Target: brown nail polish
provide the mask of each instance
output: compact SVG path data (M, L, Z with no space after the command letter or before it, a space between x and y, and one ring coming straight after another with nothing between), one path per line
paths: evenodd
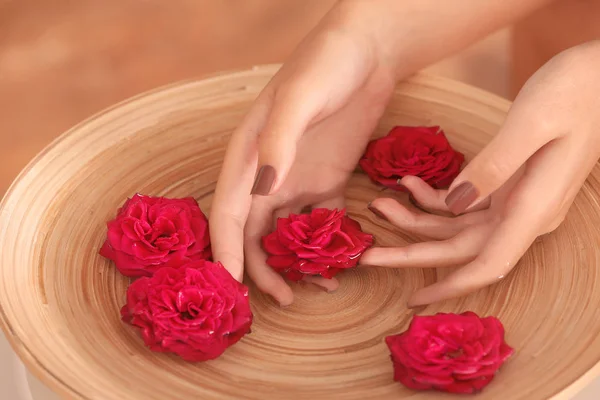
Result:
M462 213L479 197L479 193L473 184L467 181L462 183L450 192L447 196L445 201L449 209L453 214L458 215Z
M263 196L267 196L269 194L275 179L276 174L275 169L269 165L265 165L260 168L258 172L253 186L250 194L255 194Z
M388 219L382 212L378 210L369 203L367 207L374 215L383 220L388 221Z

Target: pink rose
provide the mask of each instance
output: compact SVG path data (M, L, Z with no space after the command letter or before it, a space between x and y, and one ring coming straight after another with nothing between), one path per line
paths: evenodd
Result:
M373 236L362 232L359 223L345 215L345 210L330 210L323 208L315 209L309 214L292 214L287 218L278 218L276 230L262 238L263 248L268 253L267 264L284 275L289 279L295 281L300 280L305 275L320 275L326 278L331 278L343 269L355 267L362 253L373 244Z
M176 268L191 260L210 259L211 254L208 222L194 198L170 199L159 197L151 197L138 194L127 200L114 220L107 223L108 229L107 239L100 251L101 255L115 262L117 269L124 275L130 277L151 276L158 268L166 266Z
M431 389L454 393L471 394L479 391L489 384L502 364L515 352L504 340L504 327L496 317L481 318L471 311L459 315L440 313L433 316L415 316L406 332L385 338L386 342L390 350L394 368L394 379L409 388L419 390L427 390Z
M123 320L139 329L145 344L153 351L175 353L185 360L194 362L215 359L249 332L253 317L250 307L247 287L235 280L220 263L201 260L191 262L176 269L167 267L158 269L152 277L144 277L132 282L127 291L127 303L121 310Z
M447 188L459 173L461 166L464 161L464 155L452 148L443 131L438 126L430 127L409 127L397 126L390 131L387 136L371 141L359 162L360 166L373 181L392 189L403 190L402 186L397 183L398 179L408 175L419 177L435 188Z

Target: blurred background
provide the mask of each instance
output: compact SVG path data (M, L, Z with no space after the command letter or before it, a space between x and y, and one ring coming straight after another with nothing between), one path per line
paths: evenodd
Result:
M204 75L224 70L246 68L259 64L283 62L303 37L337 1L329 0L0 0L0 196L4 193L19 171L48 143L75 124L107 107L136 94L179 80L200 78ZM600 0L563 0L537 12L515 26L493 34L457 55L427 69L427 71L460 80L510 98L533 72L553 55L565 48L600 35ZM0 387L3 391L2 399L32 399L27 389L27 378L31 381L34 400L55 399L34 379L25 377L25 373L0 334Z
M111 105L141 92L176 81L198 77L223 70L250 67L255 64L276 63L285 60L302 38L336 2L332 0L187 0L168 1L148 0L0 0L0 195L4 193L14 178L30 159L53 139L78 122ZM506 52L507 33L501 33L459 57L433 69L437 72L473 83L503 95L507 95ZM482 76L477 75L476 70L484 71Z

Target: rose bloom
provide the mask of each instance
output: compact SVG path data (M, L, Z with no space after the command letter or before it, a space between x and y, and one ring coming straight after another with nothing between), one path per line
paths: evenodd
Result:
M496 317L481 318L471 311L459 315L440 313L433 316L415 316L406 332L385 338L390 351L394 369L394 379L409 388L419 390L427 390L431 389L453 393L468 394L477 393L490 383L501 365L513 354L514 350L504 342L504 327Z
M399 190L405 189L396 182L404 176L418 176L434 188L447 188L459 173L464 160L464 155L452 148L443 131L438 126L430 127L409 127L397 126L390 131L387 136L371 141L359 162L360 166L373 181L392 189Z
M359 223L345 215L345 210L331 210L322 208L312 210L310 214L290 214L288 218L278 218L276 230L262 238L263 247L268 255L267 264L293 281L301 280L304 275L320 275L326 278L331 278L343 269L351 268L356 266L362 253L373 244L373 236L362 231Z
M177 269L166 267L158 269L152 277L144 277L132 282L127 291L127 303L121 310L123 320L139 329L145 344L153 351L175 353L185 360L193 362L215 359L249 332L253 317L250 307L247 287L234 279L220 263L202 260L191 262Z
M211 255L209 231L207 219L194 198L172 199L160 197L151 197L137 194L132 198L127 200L114 220L107 223L108 229L107 239L100 251L101 255L115 262L117 269L124 275L130 277L151 276L158 268L166 266L177 267L191 260L210 259Z

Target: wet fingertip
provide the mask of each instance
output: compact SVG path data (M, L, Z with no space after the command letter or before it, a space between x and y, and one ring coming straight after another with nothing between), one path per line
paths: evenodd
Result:
M407 308L413 310L415 310L415 312L420 312L429 305L429 302L423 300L418 298L417 293L418 295L418 291L417 290L410 298L407 302Z
M415 176L409 175L407 175L397 180L397 184L409 188L405 185L410 185L411 183L412 180L413 182L416 178L418 180L419 178Z
M286 308L290 306L292 304L293 300L281 300L283 301L279 301L279 304L280 308Z
M407 304L407 308L411 310L416 314L419 314L423 312L427 307L427 305L425 304L411 304L409 301Z
M396 181L397 189L401 191L410 193L410 190L402 183L402 179L399 179Z
M339 287L339 285L334 288L330 288L323 286L318 285L322 291L326 292L327 293L333 293L337 291Z
M332 285L332 287L327 290L328 293L332 293L336 292L339 288L340 287L340 283L336 278L336 283ZM335 279L334 277L333 279Z
M293 303L294 297L291 287L290 288L287 284L285 288L286 289L282 288L280 289L277 294L271 294L271 295L275 300L275 301L279 303L280 307L284 308L289 306Z

